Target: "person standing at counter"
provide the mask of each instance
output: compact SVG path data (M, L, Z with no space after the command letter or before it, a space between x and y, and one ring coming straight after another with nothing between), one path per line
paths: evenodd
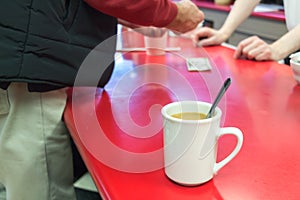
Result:
M204 18L203 14L191 1L185 0L174 4L171 0L158 0L154 1L140 0L129 1L125 0L62 0L58 1L38 0L2 0L0 10L0 128L0 182L6 187L7 200L76 200L73 184L72 157L68 132L63 124L62 119L67 97L66 88L73 85L80 66L87 55L101 42L116 34L117 26L117 17L130 22L146 26L166 27L175 31L184 32L194 29ZM98 70L104 71L98 85L103 88L109 80L113 69L113 65L108 66L99 66ZM103 54L113 59L115 47L112 43Z
M252 36L241 41L238 45L236 50L234 54L234 58L239 58L243 56L248 59L253 59L258 61L271 60L277 61L283 59L287 57L292 53L300 49L300 14L299 10L300 6L300 0L284 0L284 4L286 21L289 31L284 35L276 41L271 44L268 44L260 38L256 36ZM261 0L236 0L231 11L228 16L222 27L218 30L206 27L198 30L193 36L193 40L196 45L201 46L218 45L226 41L240 24L251 14L255 7ZM199 41L199 38L206 38L203 39ZM253 25L255 29L255 24L253 24Z

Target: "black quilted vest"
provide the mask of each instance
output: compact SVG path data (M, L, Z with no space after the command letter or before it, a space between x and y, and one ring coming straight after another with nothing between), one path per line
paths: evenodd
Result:
M117 20L113 17L104 14L92 8L82 0L1 0L0 7L0 88L6 89L10 82L27 82L29 90L42 92L73 85L79 68L86 57L99 43L116 34L116 30ZM113 62L108 66L96 66L105 72L99 78L98 86L103 87L108 81L113 70ZM110 42L103 54L113 60L115 48L115 42Z

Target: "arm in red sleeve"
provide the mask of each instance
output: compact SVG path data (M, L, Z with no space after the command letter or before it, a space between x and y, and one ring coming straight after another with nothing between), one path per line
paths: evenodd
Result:
M85 0L90 6L106 14L137 24L145 26L151 26L149 25L160 27L165 27L174 20L178 12L177 7L172 1L168 0L109 0Z

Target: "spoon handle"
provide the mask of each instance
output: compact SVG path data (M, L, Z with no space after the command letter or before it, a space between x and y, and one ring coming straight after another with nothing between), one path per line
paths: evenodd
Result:
M213 113L215 108L226 91L230 85L231 83L231 79L229 78L227 78L219 92L209 111L206 117L206 118L210 118L211 117Z

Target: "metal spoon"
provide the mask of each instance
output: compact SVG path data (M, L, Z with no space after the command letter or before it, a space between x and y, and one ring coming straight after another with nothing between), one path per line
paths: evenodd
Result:
M229 78L227 78L219 92L210 109L206 117L206 118L210 118L214 112L215 108L226 91L230 85L231 83L231 79Z

